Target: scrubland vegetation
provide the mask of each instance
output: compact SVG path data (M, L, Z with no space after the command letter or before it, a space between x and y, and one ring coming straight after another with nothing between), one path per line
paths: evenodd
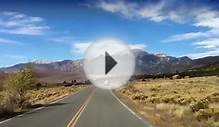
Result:
M29 90L28 91L26 95L26 96L31 104L46 104L48 103L64 97L72 93L74 93L80 90L83 86L73 86L69 87L61 86L56 86L54 87L43 87L39 89L35 89Z
M147 119L154 125L160 127L219 127L219 77L213 76L208 77L185 78L181 79L167 79L169 78L151 79L135 80L129 83L118 91L117 93L122 100L128 104L135 110Z
M0 93L0 118L7 117L5 118L15 115L29 110L36 107L42 106L56 100L64 97L81 89L82 87L81 85L65 87L64 84L59 86L55 85L46 86L42 86L42 84L36 82L33 70L31 66L32 65L27 65L19 71L15 73L11 74L9 74L3 78L1 78L0 85L1 86Z

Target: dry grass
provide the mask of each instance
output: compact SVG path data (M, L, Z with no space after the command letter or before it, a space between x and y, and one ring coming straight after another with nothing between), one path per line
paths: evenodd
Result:
M59 86L60 87L55 87L47 88L45 87L38 90L34 89L36 90L29 90L26 95L27 98L29 98L28 100L33 104L45 104L53 101L64 97L72 93L74 93L78 91L83 87L81 86L73 86L69 87Z
M146 117L148 119L155 125L162 127L167 127L165 126L174 127L185 127L189 126L194 127L214 127L218 126L219 120L219 78L214 76L209 77L188 78L184 79L176 79L172 80L168 79L160 79L143 81L137 80L139 81L133 81L123 88L119 90L120 95L128 97L129 100L132 100L134 105L140 105L137 110L143 114L148 114L148 112L152 113Z

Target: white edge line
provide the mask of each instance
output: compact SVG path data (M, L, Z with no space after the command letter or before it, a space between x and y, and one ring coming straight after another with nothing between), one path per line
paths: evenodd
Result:
M124 107L136 117L140 120L142 121L151 127L153 126L151 125L144 120L143 118L138 115L131 109L118 98L112 91L113 90L110 91L113 96L121 103Z
M0 121L0 124L2 124L11 120L15 118L24 116L26 114L32 113L36 111L40 110L47 107L43 106L42 107L36 108L33 109L29 111L16 116L10 118L2 121ZM55 101L53 101L47 104L53 104L65 99L71 96L80 93L78 92L84 89L82 89L80 90L75 93L73 93L62 98Z
M0 122L0 124L4 123L11 120L13 117L8 119L7 119Z

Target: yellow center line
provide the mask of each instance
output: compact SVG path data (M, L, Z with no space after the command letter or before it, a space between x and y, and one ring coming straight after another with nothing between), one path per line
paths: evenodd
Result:
M76 123L84 110L88 104L95 92L95 90L93 90L89 96L80 108L71 120L68 124L67 127L75 127Z

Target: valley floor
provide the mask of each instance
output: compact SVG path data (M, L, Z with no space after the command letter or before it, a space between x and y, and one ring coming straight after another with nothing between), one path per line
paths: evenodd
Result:
M219 127L219 77L212 76L210 77L202 77L179 79L156 79L136 80L129 83L122 88L116 91L116 92L120 99L124 101L127 104L140 115L147 119L153 125L157 127L215 127Z

